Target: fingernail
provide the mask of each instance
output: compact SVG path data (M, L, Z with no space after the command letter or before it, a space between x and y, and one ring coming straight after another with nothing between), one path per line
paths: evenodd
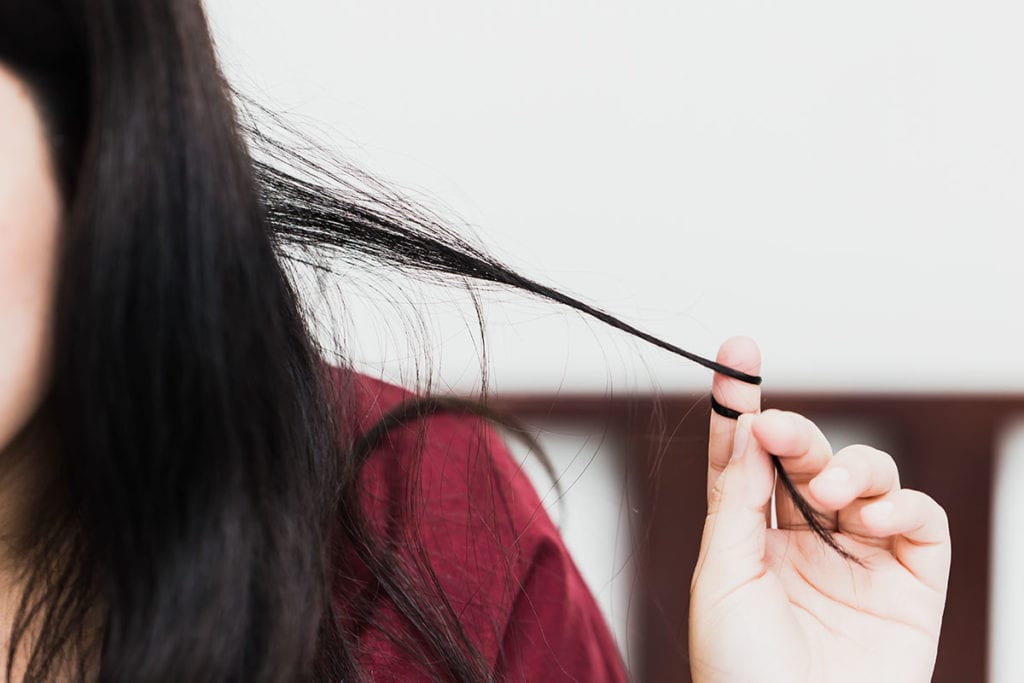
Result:
M893 510L893 503L886 501L881 501L869 504L862 508L861 515L863 520L870 525L879 525L885 522L891 514Z
M826 469L814 478L813 483L818 486L823 484L832 487L842 486L847 483L851 478L850 473L845 467L835 466Z
M732 451L731 460L738 460L742 458L745 453L750 436L751 429L750 422L752 417L748 415L742 415L738 418L737 427L734 436L733 453Z

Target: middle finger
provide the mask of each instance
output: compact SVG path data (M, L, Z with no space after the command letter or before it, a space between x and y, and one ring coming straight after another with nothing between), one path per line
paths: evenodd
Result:
M811 507L823 515L822 520L827 528L835 529L838 521L835 512L819 504L809 493L808 482L825 468L832 456L831 446L821 430L811 421L799 414L771 409L757 416L752 426L753 433L766 450L779 458L782 465L798 493L806 498ZM807 523L796 507L789 493L783 487L777 487L775 496L777 523L780 529L807 528Z

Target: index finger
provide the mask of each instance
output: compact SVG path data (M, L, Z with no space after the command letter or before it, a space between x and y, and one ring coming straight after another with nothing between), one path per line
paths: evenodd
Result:
M737 420L724 417L712 410L709 438L707 492L709 496L714 484L730 459ZM756 413L760 411L761 391L759 386L747 383L716 373L713 380L712 393L717 402L742 413ZM750 337L732 337L722 344L715 359L718 363L752 375L760 375L761 357L757 344Z

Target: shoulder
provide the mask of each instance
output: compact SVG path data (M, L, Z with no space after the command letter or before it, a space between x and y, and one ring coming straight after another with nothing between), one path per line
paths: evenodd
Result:
M599 610L523 468L510 453L495 430L479 417L440 411L391 428L364 464L360 479L364 507L372 526L412 560L422 561L437 578L438 587L479 649L503 680L624 680L621 661ZM355 373L348 380L348 422L357 433L367 433L391 411L416 398L410 391Z

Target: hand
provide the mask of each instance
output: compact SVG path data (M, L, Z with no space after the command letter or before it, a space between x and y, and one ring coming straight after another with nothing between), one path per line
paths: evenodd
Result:
M708 510L697 567L691 584L690 631L691 670L695 683L911 683L931 680L945 599L951 549L946 515L940 506L925 494L900 487L897 468L891 456L867 446L851 446L833 455L829 444L816 425L800 415L772 410L759 414L760 389L717 375L712 389L720 403L745 413L737 422L712 414L708 476ZM769 528L770 503L775 479L769 453L777 455L795 485L813 507L826 515L840 545L863 564L845 559L812 534L781 487L776 492L777 529ZM717 356L721 363L756 375L760 370L760 355L753 341L737 337L725 343Z

